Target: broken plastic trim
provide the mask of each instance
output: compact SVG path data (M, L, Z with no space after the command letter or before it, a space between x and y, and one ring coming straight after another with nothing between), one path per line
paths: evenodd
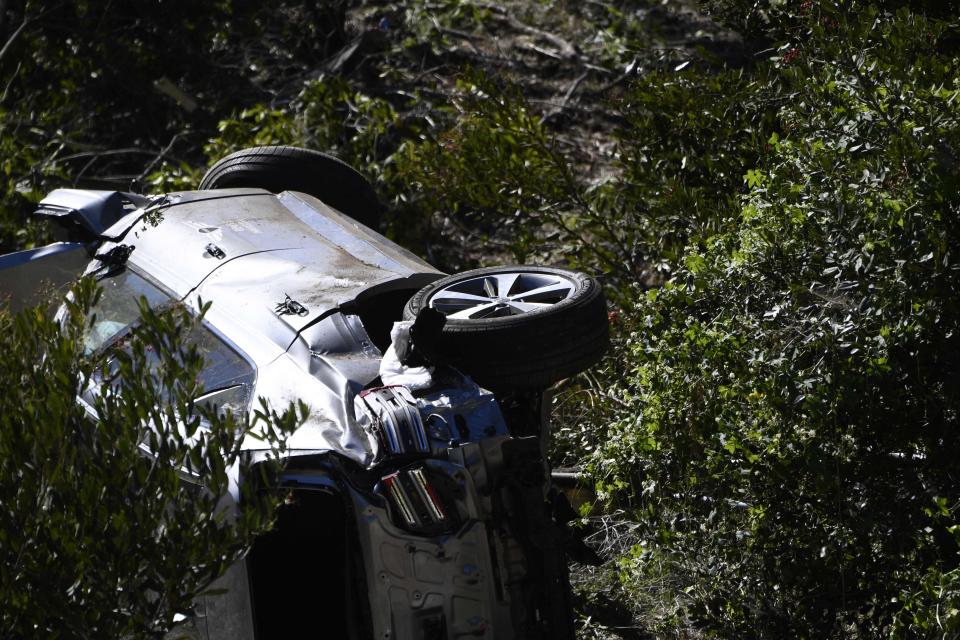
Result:
M393 454L422 454L430 452L430 447L417 403L407 388L400 386L387 386L362 391L359 397L365 410L371 419L371 426L382 448Z
M224 259L226 256L226 252L214 243L210 243L205 246L205 251L211 256L220 260ZM289 301L289 295L288 298Z
M275 312L279 315L295 315L303 317L309 314L308 309L303 305L297 301L292 299L288 294L285 294L285 301L278 303L275 307ZM222 253L224 253L219 248L213 247ZM215 257L220 257L215 254L211 252ZM208 244L208 252L211 245Z
M136 247L131 245L119 244L105 252L96 254L94 258L103 264L117 266L125 264Z
M96 239L108 228L129 213L147 206L150 202L150 198L137 194L113 191L69 189L56 189L42 200L35 211L35 215L46 217L68 226L73 225L77 232L87 240Z
M130 256L135 249L135 246L123 244L118 244L107 251L102 253L95 254L94 259L100 262L101 266L94 271L97 280L101 280L116 274L123 270Z

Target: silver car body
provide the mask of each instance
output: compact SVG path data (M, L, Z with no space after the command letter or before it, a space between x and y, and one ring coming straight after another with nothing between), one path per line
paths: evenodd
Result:
M444 275L403 248L312 197L298 192L271 193L260 189L223 189L126 200L122 210L113 194L85 195L69 189L55 192L43 202L48 214L78 216L100 236L95 248L100 257L118 247L126 251L125 267L146 277L195 310L211 301L204 322L244 357L255 372L250 398L263 398L279 411L296 399L310 406L309 418L287 441L287 466L280 483L312 504L335 504L345 529L334 548L298 546L298 553L273 550L235 564L218 583L227 593L204 598L179 632L209 640L271 637L275 623L284 621L284 602L257 584L256 574L285 577L278 564L297 574L299 564L321 569L335 564L349 594L343 598L323 587L347 612L339 632L345 637L404 638L491 638L566 637L570 635L564 556L550 513L538 513L547 498L548 469L542 455L546 403L541 395L526 399L524 424L507 424L491 394L479 389L431 389L401 420L466 420L459 435L429 435L422 422L414 426L425 443L413 454L386 446L369 424L377 416L360 412L357 397L378 378L383 351L364 326L362 309L416 290ZM67 253L76 264L76 244L48 250L49 254ZM244 445L255 459L262 444L249 437ZM103 271L103 260L93 260L85 270L91 274Z

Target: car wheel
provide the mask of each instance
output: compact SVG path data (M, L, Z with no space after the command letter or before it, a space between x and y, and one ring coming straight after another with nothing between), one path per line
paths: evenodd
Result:
M423 309L431 308L447 316L443 328L424 355L435 362L455 366L474 378L477 383L492 390L537 390L581 372L598 361L608 346L609 332L606 305L601 287L596 280L580 273L548 267L511 266L477 269L442 278L422 289L409 300L404 310L404 319L413 320Z
M244 149L228 155L217 162L206 172L199 185L200 190L244 187L261 188L277 193L286 190L299 191L313 196L361 223L375 229L380 221L381 209L375 193L369 182L351 166L330 155L316 151L290 146L261 146Z

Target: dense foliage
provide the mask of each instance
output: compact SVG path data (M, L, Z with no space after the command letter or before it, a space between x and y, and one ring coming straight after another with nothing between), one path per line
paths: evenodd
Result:
M191 36L181 52L148 46L144 33L167 34L177 12L105 14L96 2L7 12L6 35L21 16L34 18L13 46L47 47L43 56L0 55L7 90L0 101L0 143L7 182L0 211L5 246L22 247L43 235L21 221L30 201L59 180L89 185L82 176L138 178L151 190L191 187L203 164L248 144L295 144L333 151L368 174L389 206L385 230L445 269L512 260L568 265L600 275L613 302L614 350L600 368L566 385L557 396L555 453L560 462L587 467L600 500L583 514L612 563L577 579L584 637L628 637L637 628L663 636L776 637L956 637L960 630L960 499L954 461L958 459L958 184L960 169L957 23L946 3L827 0L812 2L709 0L701 6L743 36L732 38L672 2L411 2L400 5L369 0L306 17L318 4L290 2L274 11L237 1L183 9ZM113 49L64 34L68 22L111 24L129 65L107 84ZM162 75L202 105L192 111L153 84ZM139 161L109 151L134 145L148 150ZM127 103L116 87L136 87Z
M251 545L254 536L270 527L279 495L253 490L261 479L240 456L240 440L254 430L267 447L278 447L300 419L302 408L279 415L263 408L254 421L193 402L203 391L196 382L204 361L196 345L186 339L194 320L182 308L157 313L143 304L141 321L134 337L101 358L83 355L90 310L99 294L90 280L76 287L59 324L37 308L13 316L0 310L0 494L0 636L5 638L160 637L173 626L176 614L191 614L194 601ZM90 399L98 420L92 419L76 399L77 392L96 383L102 391ZM239 473L246 491L241 506L221 501Z
M957 57L948 40L954 26L901 9L894 14L865 6L823 3L786 17L794 35L775 58L751 72L758 85L740 105L767 115L766 145L743 157L747 193L717 212L719 233L700 233L670 283L638 298L624 356L634 368L618 392L628 400L590 464L609 499L631 504L644 531L631 556L621 561L624 577L640 585L652 570L671 573L684 595L676 608L725 637L954 637L957 630L958 494L960 333L958 243L958 108Z

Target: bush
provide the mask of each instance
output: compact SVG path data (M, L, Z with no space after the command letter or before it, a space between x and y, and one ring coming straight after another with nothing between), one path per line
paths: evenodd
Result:
M353 88L344 80L334 77L322 77L304 83L302 89L290 104L282 108L269 108L263 105L256 105L220 122L218 126L218 135L210 140L205 147L206 156L212 162L244 147L279 144L298 146L330 152L375 179L380 176L382 163L397 144L395 129L398 124L398 117L391 104L383 99L369 96Z
M203 365L202 355L185 338L193 320L182 308L156 313L142 304L142 321L126 347L110 354L111 363L84 355L83 335L98 292L89 280L76 286L59 326L37 307L13 316L0 309L0 484L0 628L6 637L160 637L173 626L175 614L191 614L193 600L250 547L254 536L270 527L279 496L251 490L262 478L253 473L240 452L241 440L255 432L276 450L301 419L302 408L279 415L262 409L255 420L193 403L203 391L195 380ZM104 378L100 394L91 401L96 420L77 402L77 393L90 385L95 376ZM220 501L238 473L242 479L243 503L232 507ZM153 455L145 456L140 446L147 446Z
M681 267L664 289L643 294L630 318L634 330L625 357L635 368L618 393L630 400L591 463L601 493L632 508L645 531L645 541L624 565L624 580L641 580L649 567L667 565L680 582L681 607L709 631L725 637L938 637L956 626L955 577L960 558L954 533L960 501L955 462L960 454L957 381L960 373L960 326L957 218L960 135L956 58L941 45L948 25L904 9L892 14L858 3L821 3L785 17L800 40L785 44L775 58L753 70L756 92L781 96L747 119L766 122L769 149L743 168L748 191L735 206L725 206L719 193L717 233L702 235L688 248ZM949 605L929 615L938 598Z

